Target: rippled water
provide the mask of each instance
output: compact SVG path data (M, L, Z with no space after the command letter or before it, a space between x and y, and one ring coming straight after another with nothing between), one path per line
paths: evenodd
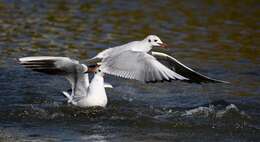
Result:
M260 74L259 2L252 0L242 2L232 0L224 1L201 0L197 1L150 1L146 0L136 1L114 1L110 0L98 1L67 1L39 0L35 1L25 0L0 0L0 7L0 107L0 141L29 141L33 140L44 141L142 141L146 142L159 141L258 141L260 137ZM114 85L114 89L108 90L109 103L106 109L97 108L93 109L80 109L66 104L65 99L60 92L69 88L69 84L63 78L50 76L29 71L17 65L14 60L18 57L40 55L68 56L82 61L93 56L103 49L143 38L149 34L155 34L173 47L164 52L169 53L185 64L200 72L215 78L230 81L232 85L218 84L190 84L179 82L152 84L145 85L135 81L130 81L114 77L107 76L106 81Z

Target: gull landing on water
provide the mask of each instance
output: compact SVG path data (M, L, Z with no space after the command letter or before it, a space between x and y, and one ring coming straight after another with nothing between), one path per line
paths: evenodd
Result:
M227 82L210 78L195 71L186 66L174 58L166 54L159 52L151 52L152 47L159 47L166 48L167 44L163 43L159 37L155 35L149 35L144 39L140 41L136 41L130 42L120 46L109 48L101 52L91 59L87 61L89 64L101 61L100 69L105 73L129 79L134 79L139 81L148 83L153 82L159 82L175 80L179 80L192 83L205 83L209 82L216 83L229 83Z
M18 59L18 63L22 65L27 68L40 72L53 75L62 75L70 82L72 91L70 95L67 91L62 93L68 98L68 102L76 106L83 107L87 107L98 106L105 107L107 103L107 97L106 93L105 88L112 88L111 84L104 84L104 73L99 70L97 66L95 67L88 67L85 65L80 63L76 60L71 59L67 57L62 57L42 56L37 56L33 57L26 57ZM87 73L94 72L95 74L90 83L89 81L89 77Z

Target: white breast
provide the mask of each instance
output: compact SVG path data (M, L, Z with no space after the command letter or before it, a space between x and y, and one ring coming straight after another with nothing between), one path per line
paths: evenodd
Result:
M96 73L89 86L87 96L79 100L76 105L82 107L98 106L105 107L107 103L107 98L104 86L104 82L103 73L99 73L101 72L97 73Z

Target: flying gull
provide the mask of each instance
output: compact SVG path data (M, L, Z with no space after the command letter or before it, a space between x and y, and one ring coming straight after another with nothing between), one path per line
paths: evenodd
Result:
M164 53L158 52L153 52L150 50L154 47L159 47L166 48L167 44L163 43L159 37L155 35L148 35L145 39L138 41L134 41L118 46L106 49L87 61L88 64L96 63L97 62L101 62L100 70L105 73L129 79L134 79L139 81L148 83L153 82L159 82L175 80L179 80L188 82L193 83L206 83L210 82L215 83L228 83L228 82L215 79L206 76L201 74L186 66L177 60L173 57Z

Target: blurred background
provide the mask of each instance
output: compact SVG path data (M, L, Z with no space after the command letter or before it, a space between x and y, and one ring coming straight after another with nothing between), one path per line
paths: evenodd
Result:
M127 1L113 0L93 0L88 1L80 0L0 0L0 141L92 141L141 141L145 142L162 141L258 141L260 137L260 47L260 19L260 2L256 0L246 0L242 1L232 0L191 0L187 1L167 0L162 1L140 0ZM106 48L120 45L135 40L141 40L151 33L157 35L172 48L164 50L186 65L201 73L211 77L231 82L231 85L221 84L190 84L177 81L169 83L145 84L114 77L106 76L105 80L113 85L115 89L107 90L109 101L107 108L91 110L75 108L67 104L60 92L69 89L69 83L61 77L47 75L30 71L17 65L14 59L19 57L44 55L55 56L67 56L82 61L95 55ZM210 108L203 108L197 107L219 100L223 100L219 107ZM190 113L190 109L200 110L196 114ZM234 104L233 110L225 107L230 104Z

